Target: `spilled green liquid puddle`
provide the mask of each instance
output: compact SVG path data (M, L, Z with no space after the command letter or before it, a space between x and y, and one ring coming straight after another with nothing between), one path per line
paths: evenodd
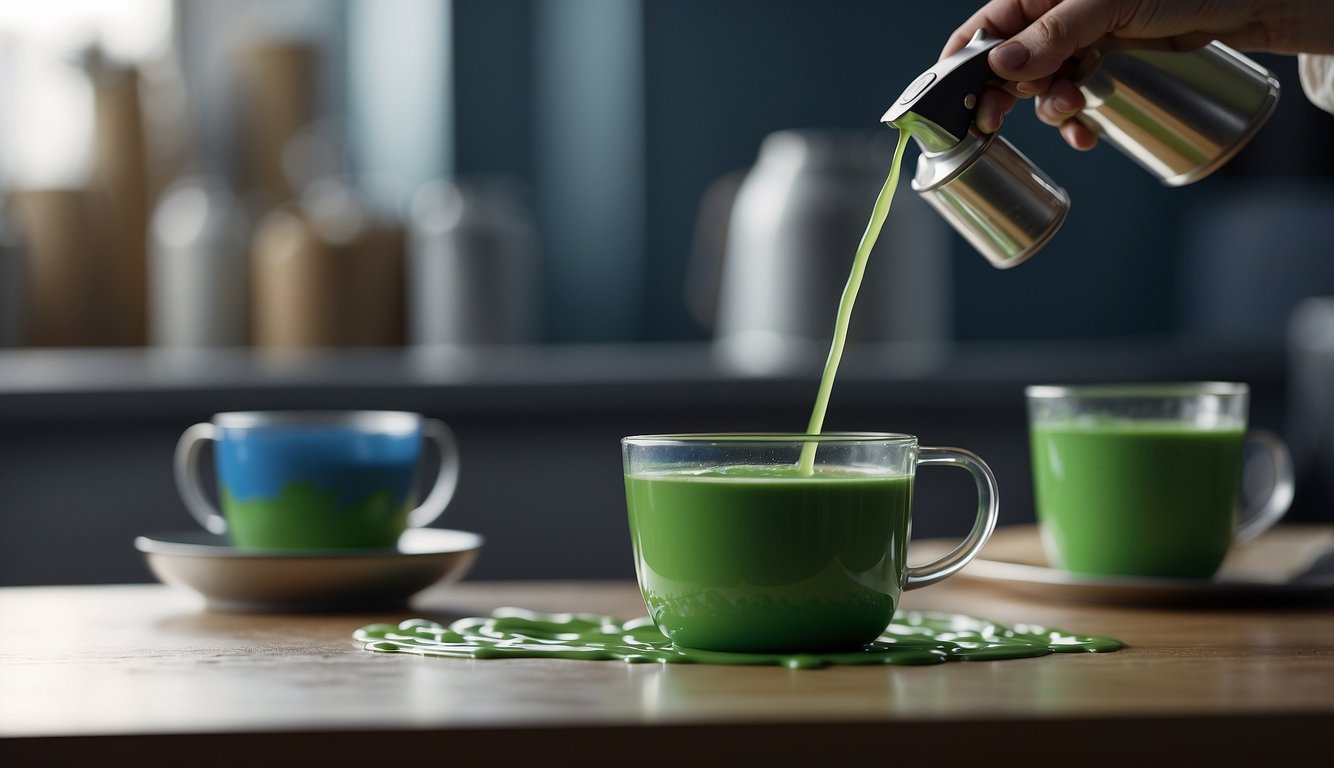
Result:
M585 660L619 660L631 663L685 663L780 666L797 669L811 669L834 665L923 665L957 661L973 661L1030 658L1056 653L1116 651L1125 644L1108 637L1083 636L1032 624L1005 625L965 615L930 611L900 611L880 638L859 650L846 652L767 654L719 652L675 647L646 616L626 622L595 614L547 614L516 608L501 608L491 616L459 619L448 626L424 619L411 619L396 625L374 624L357 629L353 637L369 651L467 659L550 658Z

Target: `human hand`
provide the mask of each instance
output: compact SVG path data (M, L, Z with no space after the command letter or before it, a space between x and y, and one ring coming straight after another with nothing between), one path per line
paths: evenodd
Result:
M1334 3L1302 3L1297 0L990 0L952 34L942 52L942 58L961 49L980 27L993 35L1010 39L990 51L989 64L1005 82L998 87L988 87L979 102L975 123L984 134L994 132L1019 98L1035 97L1035 112L1042 122L1057 127L1068 145L1080 150L1091 149L1098 141L1094 132L1073 118L1086 103L1071 77L1080 53L1105 38L1152 40L1183 51L1196 48L1216 39L1238 49L1288 52L1334 47L1334 28L1305 29L1297 6L1334 6Z

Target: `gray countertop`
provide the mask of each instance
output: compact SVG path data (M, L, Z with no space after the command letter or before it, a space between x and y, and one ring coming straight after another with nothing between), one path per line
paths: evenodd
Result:
M317 408L380 391L411 399L412 393L448 393L451 406L473 411L564 408L630 408L649 403L658 408L743 391L748 399L766 401L811 398L824 358L815 350L764 370L747 370L723 360L708 343L639 345L542 346L480 349L442 348L316 350L278 354L253 350L71 349L0 350L0 419L39 420L194 412L241 401L258 408L308 392ZM866 346L847 349L836 395L847 402L893 398L904 404L942 405L963 396L976 405L1002 399L1011 402L1024 384L1102 381L1219 379L1245 381L1260 389L1280 388L1286 371L1283 349L1195 343L1180 338L1072 343L975 343L946 346Z

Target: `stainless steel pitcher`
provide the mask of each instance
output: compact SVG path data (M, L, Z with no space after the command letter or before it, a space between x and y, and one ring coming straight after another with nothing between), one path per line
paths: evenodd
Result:
M1088 52L1081 61L1076 81L1087 103L1075 118L1170 187L1198 181L1227 162L1250 140L1272 113L1279 95L1279 83L1272 73L1241 54L1216 41L1195 51L1177 51L1110 44ZM972 125L978 100L987 82L997 77L987 62L987 52L1003 41L979 30L964 49L942 60L914 80L880 120L911 135L922 150L911 186L996 267L1016 267L1045 245L1061 226L1069 210L1069 195L999 134L983 135Z

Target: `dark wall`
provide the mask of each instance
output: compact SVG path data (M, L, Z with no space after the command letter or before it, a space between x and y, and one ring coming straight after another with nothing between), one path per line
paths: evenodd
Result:
M626 184L644 185L646 254L623 255L644 260L643 299L635 339L700 339L707 334L686 312L682 291L698 205L707 186L718 177L753 163L761 139L772 131L790 128L879 129L878 117L909 80L935 61L944 38L976 7L970 0L910 4L883 0L644 0L642 6L644 73L642 100L645 128L643 169L626 169ZM1263 133L1219 175L1184 189L1164 189L1116 151L1102 147L1084 155L1068 148L1023 105L1008 119L1004 134L1070 192L1073 208L1064 229L1039 257L1011 272L997 273L957 237L953 248L956 334L961 339L1088 338L1162 334L1180 330L1178 304L1190 278L1182 275L1183 212L1258 178L1305 178L1329 185L1334 165L1334 118L1312 107L1302 96L1293 57L1257 56L1280 75L1285 91L1277 112ZM539 163L533 150L543 119L534 109L531 41L538 18L534 0L456 2L458 159L460 173L505 172L531 180ZM550 317L550 340L598 340L571 337L572 326ZM537 199L538 214L560 201ZM562 253L550 253L550 268L559 269Z

